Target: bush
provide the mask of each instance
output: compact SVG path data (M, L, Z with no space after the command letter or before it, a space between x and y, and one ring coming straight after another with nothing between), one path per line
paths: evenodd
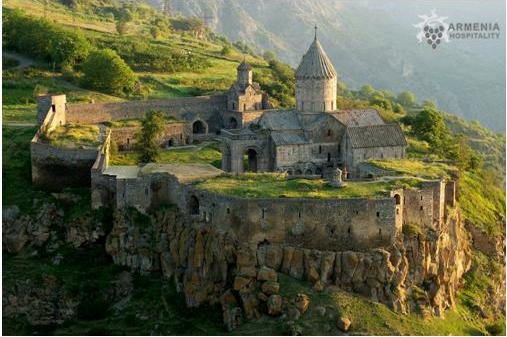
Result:
M83 65L83 84L88 88L102 91L106 93L119 95L132 93L134 90L136 82L136 78L134 73L130 68L116 52L110 49L106 49L92 52L86 61Z
M19 11L4 12L4 21L3 26L5 47L23 54L29 55L40 60L48 61L59 67L63 65L73 66L87 58L90 50L90 45L88 41L81 32L67 31L52 23L44 19L30 17L25 15Z

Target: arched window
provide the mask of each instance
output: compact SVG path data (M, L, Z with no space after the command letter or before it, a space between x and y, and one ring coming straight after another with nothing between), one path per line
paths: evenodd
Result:
M395 194L394 197L396 204L396 205L400 205L401 203L401 198L399 194Z
M331 154L329 153L327 153L327 161L330 162L331 160Z

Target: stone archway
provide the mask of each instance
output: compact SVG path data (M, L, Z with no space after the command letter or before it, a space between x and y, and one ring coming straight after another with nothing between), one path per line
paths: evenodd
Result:
M207 128L206 124L202 121L200 120L196 120L192 125L192 130L193 134L206 134L207 132Z
M234 129L238 128L238 122L236 118L235 117L231 117L229 120L228 127L230 129Z
M244 171L245 172L257 172L258 168L258 154L256 150L251 148L244 153L243 163Z

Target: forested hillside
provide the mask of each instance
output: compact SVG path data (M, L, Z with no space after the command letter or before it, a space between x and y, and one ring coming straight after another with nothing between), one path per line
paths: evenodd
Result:
M434 50L423 44L418 44L416 39L417 29L412 26L420 21L418 15L429 14L434 8L438 15L449 17L447 22L505 22L505 2L501 0L486 1L474 0L459 5L454 2L433 1L375 0L352 1L342 0L278 0L240 1L218 0L190 0L186 1L168 1L173 12L189 16L206 17L209 26L226 35L233 41L240 41L262 51L271 50L292 66L296 66L313 36L313 25L318 24L319 37L336 68L341 80L356 89L366 83L377 87L394 91L411 90L423 99L435 100L440 107L468 120L476 120L496 131L505 131L505 78L497 74L505 72L505 27L501 24L501 38L494 40L455 40ZM156 6L161 6L162 0L150 0Z

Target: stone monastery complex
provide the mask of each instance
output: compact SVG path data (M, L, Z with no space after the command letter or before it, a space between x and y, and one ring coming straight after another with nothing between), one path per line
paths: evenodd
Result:
M421 266L411 278L418 284L428 279L442 289L437 300L431 302L432 311L439 312L453 303L454 289L467 267L460 264L469 258L453 252L460 249L462 232L460 216L456 209L456 181L443 179L422 181L417 188L404 187L394 188L383 196L320 198L302 197L252 198L223 194L200 188L198 182L224 177L234 177L245 172L279 172L287 178L325 179L332 188L340 189L352 182L394 178L381 170L374 171L365 163L371 159L400 159L405 157L407 143L399 124L387 124L376 110L338 110L336 106L337 73L316 36L296 71L296 108L288 110L273 110L266 93L252 79L252 67L243 61L237 68L237 80L225 94L177 99L91 104L67 104L65 95L40 96L38 103L38 119L41 125L31 143L32 179L34 184L50 188L90 185L92 208L109 207L116 210L131 208L144 212L169 204L176 205L181 215L180 219L187 228L209 228L202 235L214 233L223 240L237 238L252 251L255 269L255 256L265 256L268 266L297 278L324 283L332 282L403 311L406 307L404 285L409 263ZM205 164L151 164L132 166L109 165L113 141L120 152L132 150L140 127L125 125L109 127L112 122L143 118L148 110L163 111L171 121L167 123L160 145L166 148L180 147L211 140L219 142L222 154L221 169ZM49 132L67 124L97 125L101 130L96 144L67 147L56 146L47 141ZM201 293L210 289L198 270L187 269L178 279L182 284L189 305L195 305L221 294ZM404 226L415 226L439 244L427 246L428 257L424 261L406 252L401 238ZM152 260L123 255L114 262L150 269ZM127 232L119 231L108 239L109 251L120 251ZM176 267L167 253L161 253L159 263L172 275ZM212 289L222 289L227 283L225 274L215 275ZM367 272L367 261L377 261L377 271ZM452 277L435 280L437 272L451 273ZM362 263L361 273L355 271L354 263ZM413 247L420 245L419 234ZM437 254L450 258L430 257Z

